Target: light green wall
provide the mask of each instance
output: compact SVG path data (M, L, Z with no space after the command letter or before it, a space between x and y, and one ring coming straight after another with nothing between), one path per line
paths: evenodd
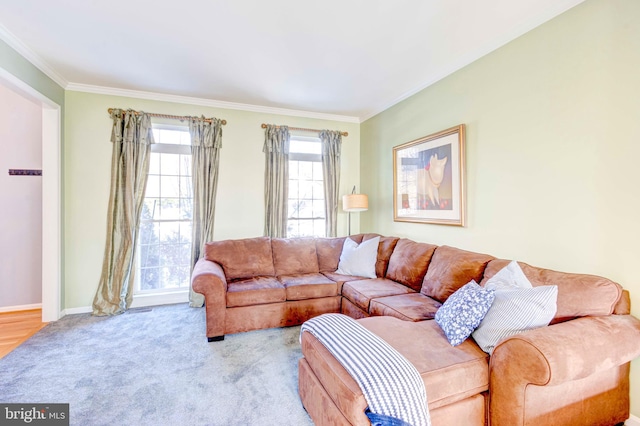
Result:
M367 121L361 127L361 171L362 191L370 196L370 210L361 214L362 230L407 237L421 241L455 246L504 258L515 258L534 265L559 270L603 275L618 282L631 292L633 314L640 318L640 281L638 277L640 226L640 167L640 3L636 0L589 0L582 4ZM467 227L463 227L393 222L393 198L392 147L461 123L466 124ZM640 418L640 359L632 363L632 412Z
M262 123L347 131L350 136L343 138L341 169L341 194L347 193L354 184L360 186L359 177L360 150L359 124L206 107L173 103L67 91L66 96L65 149L64 153L65 165L65 267L66 309L91 305L99 281L106 235L106 222L109 193L111 154L111 121L107 112L108 107L129 108L151 112L180 115L202 115L226 119L228 124L224 125L216 208L215 239L252 237L263 235L264 217L264 155L262 151L265 130L260 127ZM346 235L346 213L339 211L338 235ZM352 230L360 227L355 215L352 219Z

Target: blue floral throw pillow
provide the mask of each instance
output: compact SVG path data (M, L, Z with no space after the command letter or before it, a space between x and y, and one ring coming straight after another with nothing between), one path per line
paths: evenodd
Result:
M495 298L494 290L488 290L479 286L473 279L450 296L438 310L435 316L435 320L442 329L451 345L456 346L465 341L478 326L490 308Z

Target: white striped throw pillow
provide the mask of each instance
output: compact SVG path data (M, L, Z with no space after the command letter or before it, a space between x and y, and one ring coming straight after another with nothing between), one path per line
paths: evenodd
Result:
M522 271L517 262L513 261L485 283L486 290L494 290L495 298L491 307L478 327L472 335L478 345L486 352L491 354L498 342L508 337L530 330L547 326L555 315L557 308L557 285L533 287Z

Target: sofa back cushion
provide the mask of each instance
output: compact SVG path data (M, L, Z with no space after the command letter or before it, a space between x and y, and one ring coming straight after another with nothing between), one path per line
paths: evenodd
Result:
M622 295L622 286L608 279L602 277L591 275L559 272L532 266L522 262L518 262L522 270L533 286L558 285L557 310L552 323L562 322L576 317L609 315L613 313L615 307ZM481 283L484 287L486 281L511 262L509 260L495 259L489 263L484 273L484 277Z
M275 276L270 237L258 237L256 238L217 241L206 243L205 248L205 259L215 262L221 265L224 271L227 280L232 280L248 278L256 276Z
M420 291L422 286L423 281L434 252L438 246L425 243L421 243L406 239L400 239L395 246L395 248L390 258L386 274L386 278L403 284L411 288L416 291Z
M436 249L422 284L421 293L439 301L444 302L452 294L457 290L472 280L474 280L479 283L482 280L484 271L487 265L494 257L484 254L467 251L447 246L441 246Z
M366 241L376 237L380 237L380 239L375 269L376 271L376 276L382 278L385 276L391 256L400 238L394 237L386 237L373 233L368 233L363 236L362 242Z
M338 265L344 242L347 237L342 237L338 238L316 238L315 240L318 266L320 272L335 272L338 267Z
M273 254L273 260L276 276L293 275L307 273L319 273L318 259L316 249L316 243L314 238L294 238L290 239L280 238L273 238L271 242Z

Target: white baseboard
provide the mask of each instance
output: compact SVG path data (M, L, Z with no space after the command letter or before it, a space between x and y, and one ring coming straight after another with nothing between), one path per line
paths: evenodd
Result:
M41 303L37 303L35 304L23 305L0 307L0 313L9 312L13 312L29 310L39 309L43 308Z
M92 311L92 307L90 306L84 306L86 307L68 308L66 309L61 312L61 318L65 316L66 315L70 315L87 313L91 313Z
M625 422L625 426L640 426L640 418L633 415L631 415L629 419Z
M189 300L188 291L182 291L178 292L163 293L149 294L144 294L134 295L130 308L135 308L173 304L180 303L187 303ZM68 308L61 312L61 318L66 315L90 313L92 312L92 306L84 306L86 307Z

